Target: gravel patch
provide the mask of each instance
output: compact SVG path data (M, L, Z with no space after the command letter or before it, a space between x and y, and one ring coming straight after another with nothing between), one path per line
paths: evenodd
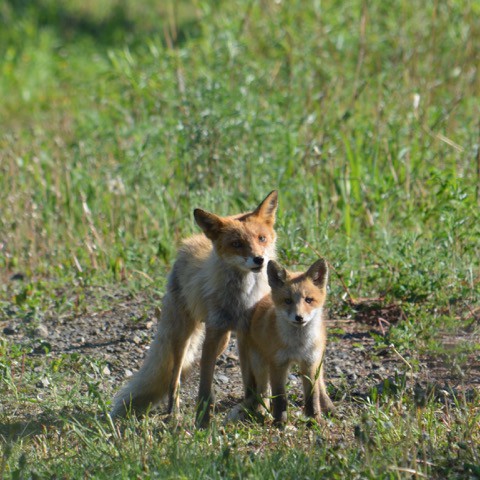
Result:
M404 321L397 308L383 307L369 315L363 310L357 319L327 319L328 337L325 368L325 375L330 393L341 413L342 406L352 404L356 398L367 398L375 387L381 393L386 384L391 389L405 382L414 394L422 396L434 391L442 395L471 395L480 388L480 362L478 355L472 354L460 366L455 361L455 355L429 356L419 357L415 352L399 354L394 348L378 348L372 335L383 335L395 319L385 319L388 312L395 312L396 321ZM103 311L59 318L49 314L35 327L25 328L25 324L12 318L0 323L0 329L8 341L34 345L32 355L45 355L45 345L52 356L72 353L79 353L106 362L102 372L105 380L104 391L111 396L139 368L148 349L156 328L156 313L154 308L146 308L144 299L112 296L109 303L110 308ZM217 398L217 411L225 411L241 400L243 391L235 337L234 334L226 351L218 358L214 381ZM194 368L190 375L182 382L181 393L182 405L194 406L199 381L198 368ZM294 402L301 403L301 380L293 368L289 378L289 392ZM445 343L455 344L466 339L471 342L480 342L466 332L455 337L445 337ZM409 368L410 363L415 364L414 370Z

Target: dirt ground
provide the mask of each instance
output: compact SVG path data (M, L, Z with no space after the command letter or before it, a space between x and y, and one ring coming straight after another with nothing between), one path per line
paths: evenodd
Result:
M326 378L332 398L341 412L343 404L351 403L355 398L366 398L375 387L380 393L384 388L396 389L405 381L407 387L417 396L421 397L432 392L440 396L464 395L471 396L480 390L480 360L475 352L464 356L460 365L456 355L443 354L434 356L420 356L413 352L401 355L395 348L378 348L372 335L382 335L388 328L387 318L391 323L405 321L400 309L387 307L378 309L363 310L354 318L327 319L327 327L329 332L326 359ZM156 317L153 306L145 311L144 299L112 295L109 308L98 313L87 313L72 317L57 318L53 315L46 316L33 334L37 343L48 342L52 356L75 352L106 361L103 375L111 385L105 385L105 392L115 392L126 379L140 366L156 328ZM223 412L242 399L241 375L235 341L232 337L229 347L218 359L214 382L217 396L217 409ZM13 317L0 323L0 330L9 341L32 344L32 337L27 335L24 327ZM198 368L194 368L192 374L182 383L181 400L183 405L194 405L198 386ZM480 340L477 327L475 336L468 332L459 332L457 336L444 337L445 350L467 340L478 344ZM294 402L301 397L301 381L294 369L289 377L289 391ZM37 348L31 355L44 355L42 348Z

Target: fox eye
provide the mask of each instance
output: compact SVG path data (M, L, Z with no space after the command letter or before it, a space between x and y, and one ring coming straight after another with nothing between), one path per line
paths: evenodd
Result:
M259 242L264 243L266 242L266 237L264 235L260 235L258 238Z
M306 297L305 300L306 303L311 304L313 302L313 298L309 297Z
M239 240L235 240L231 242L231 246L234 248L241 248L242 246L242 242L238 241Z
M290 298L285 298L285 304L289 305L293 303L292 299Z

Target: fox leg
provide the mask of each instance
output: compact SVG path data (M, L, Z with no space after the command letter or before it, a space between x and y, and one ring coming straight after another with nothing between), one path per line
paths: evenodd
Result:
M169 320L168 325L169 332L175 332L175 335L170 335L171 341L170 347L171 353L168 389L168 399L167 414L178 413L180 401L179 390L180 392L180 380L184 363L188 369L191 359L187 358L192 342L195 344L194 337L198 329L198 325L176 298L169 296L164 299L163 308L163 315Z
M319 364L310 365L303 363L300 368L302 376L304 395L304 407L305 415L309 417L314 418L317 422L321 423L321 418L322 408L326 411L333 411L334 407L327 393L323 377L323 364Z
M328 394L327 391L324 379L323 370L323 366L322 364L320 371L319 379L318 380L320 400L322 411L326 412L335 413L335 407Z
M287 402L286 391L285 389L288 371L288 365L283 365L279 366L275 365L270 365L270 379L272 391L272 401L274 422L277 424L284 424L287 420Z
M168 405L167 412L169 415L173 413L177 413L179 410L179 399L180 379L185 356L188 350L190 342L189 338L182 346L174 350L173 355L173 365L172 376L169 388Z
M254 398L255 398L256 386L255 378L252 370L249 349L249 344L247 334L240 330L237 333L237 344L239 355L242 378L244 390L244 396L243 400L230 410L225 420L226 423L246 420Z
M268 365L263 357L256 351L252 350L250 353L250 360L249 365L252 385L249 392L250 404L249 408L253 411L261 411L263 407L269 409L269 400L267 396L269 384L269 372Z
M202 350L200 369L200 384L197 405L196 420L197 426L204 428L208 426L210 420L212 407L214 402L214 395L212 389L213 377L217 355L222 351L222 347L228 342L230 332L225 330L220 330L207 327Z
M219 357L226 349L228 345L230 340L230 336L231 332L229 331L227 331L225 335L222 338L218 346L216 357Z
M241 371L244 390L244 396L246 400L248 398L252 391L255 391L256 385L254 374L253 374L249 351L249 347L248 340L244 336L245 334L239 331L237 341Z
M245 397L243 402L235 407L228 419L240 420L247 419L249 416L263 413L264 408L269 409L269 401L267 397L269 376L268 365L252 345L242 345L243 348L238 350L243 351L240 357L243 381L244 383Z
M314 379L307 378L307 376L303 376L304 402L304 407L305 415L314 419L319 422L321 419L321 412L318 382Z

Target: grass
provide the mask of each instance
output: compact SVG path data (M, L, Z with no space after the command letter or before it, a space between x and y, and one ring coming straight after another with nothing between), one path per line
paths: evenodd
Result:
M283 432L269 426L221 427L215 424L208 431L195 431L191 411L177 423L164 425L157 415L140 421L132 420L119 426L107 421L102 415L105 411L104 393L99 390L103 367L84 357L72 355L53 362L46 360L35 368L56 387L39 390L33 387L39 376L29 368L31 360L13 347L2 345L3 353L8 353L13 366L22 358L26 367L21 376L16 372L17 382L5 376L6 387L14 397L10 419L20 411L32 408L40 412L27 420L3 424L4 445L2 471L6 478L78 478L82 477L105 478L151 478L318 478L404 478L413 475L419 478L474 478L478 473L478 453L475 446L479 439L478 423L480 416L477 404L456 398L448 402L432 397L422 403L403 386L358 405L350 405L343 421L332 420L324 427L311 429L298 419ZM84 393L81 383L86 383L88 394ZM14 382L19 388L12 392Z
M101 297L91 303L85 292L97 288L139 293L158 303L179 240L196 230L191 213L196 206L224 213L250 208L275 187L281 192L278 223L280 259L290 265L308 266L319 252L328 258L338 275L332 275L330 301L333 312L352 316L353 307L345 302L346 288L355 299L367 297L400 304L407 318L377 342L393 343L399 352L435 355L443 350L442 334L468 328L472 339L478 338L480 130L480 33L478 4L470 1L377 3L359 0L312 2L191 1L167 2L112 0L105 2L40 0L36 2L6 1L0 7L0 322L4 325L13 318L32 326L50 314L70 317L102 309ZM473 445L479 441L479 411L475 403L458 399L445 403L432 396L420 410L407 389L397 398L362 404L327 429L310 432L300 423L294 433L277 434L260 427L195 432L190 428L161 428L154 419L120 430L99 419L111 392L101 391L102 367L93 360L67 355L57 362L29 356L29 349L1 341L2 423L9 426L16 415L33 422L27 434L4 433L0 477L109 477L240 478L255 477L402 478L412 476L479 478L480 461ZM32 386L44 377L58 387L40 402ZM459 346L458 356L479 349L475 342ZM78 421L77 410L87 419Z

